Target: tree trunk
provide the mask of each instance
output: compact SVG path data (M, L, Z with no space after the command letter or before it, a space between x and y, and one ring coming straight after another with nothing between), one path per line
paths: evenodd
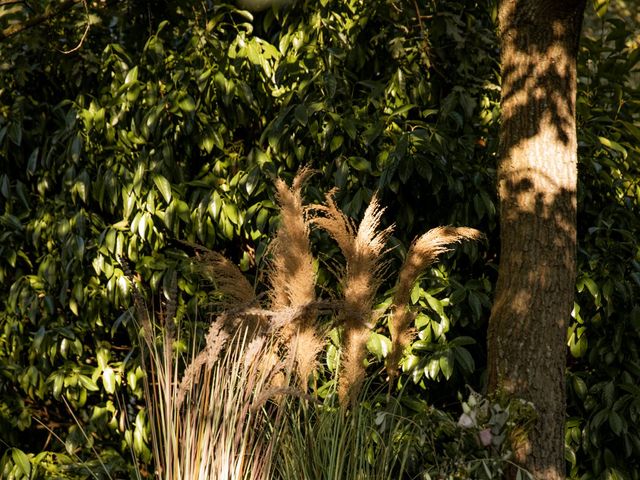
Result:
M498 395L530 401L535 408L536 416L532 426L513 438L516 462L531 472L536 480L565 479L564 447L566 330L574 299L576 232L577 147L575 118L576 82L576 56L585 0L502 0L499 6L500 40L502 52L502 116L498 170L498 189L500 201L501 252L498 279L488 335L489 389Z

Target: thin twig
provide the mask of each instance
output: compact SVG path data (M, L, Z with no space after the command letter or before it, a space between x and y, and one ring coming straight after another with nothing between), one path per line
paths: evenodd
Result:
M86 17L86 24L85 29L81 38L79 42L75 47L71 49L66 51L60 50L59 51L64 54L69 54L74 52L80 49L84 42L90 29L91 24L88 5L86 0L81 0L84 6Z
M420 9L418 4L416 0L414 0L414 5L416 12L416 16L418 21L420 32L424 31L424 28L422 22L422 17Z

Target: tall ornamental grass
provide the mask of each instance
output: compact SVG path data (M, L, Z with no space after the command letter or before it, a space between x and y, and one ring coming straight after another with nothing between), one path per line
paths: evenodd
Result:
M311 171L303 168L289 187L283 180L276 180L276 197L282 221L269 248L270 258L266 271L268 292L257 297L252 286L234 264L218 253L197 247L198 269L212 277L223 298L221 312L212 316L202 343L192 333L186 355L178 346L184 344L176 318L176 295L171 295L164 311L154 316L144 304L142 294L134 295L146 372L145 395L149 411L155 478L166 480L232 480L309 479L379 480L401 478L407 467L407 440L415 436L417 427L397 409L387 409L394 402L375 400L366 385L366 346L370 333L386 312L375 311L373 307L378 288L387 275L386 244L394 226L381 228L383 211L375 194L358 226L337 208L332 191L323 205L303 205L302 188ZM479 231L467 228L442 227L428 232L413 243L399 272L395 296L388 317L393 348L385 367L391 381L411 336L412 317L408 296L419 276L452 243L480 238ZM345 264L337 270L339 294L329 300L317 298L315 262L309 238L311 228L322 228L340 246ZM334 386L319 396L318 371L330 328L339 330L341 339L339 366L327 384Z

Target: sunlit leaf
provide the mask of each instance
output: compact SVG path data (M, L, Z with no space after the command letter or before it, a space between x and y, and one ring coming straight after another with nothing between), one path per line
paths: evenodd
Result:
M605 146L622 154L623 158L627 158L628 154L627 150L621 145L618 143L610 139L608 139L604 137L598 137L599 140L601 144Z
M110 367L106 367L102 372L102 377L104 388L107 393L114 393L116 388L115 371Z
M28 456L21 450L16 448L12 448L11 451L12 458L14 462L19 468L22 473L25 477L29 478L31 474L31 464Z

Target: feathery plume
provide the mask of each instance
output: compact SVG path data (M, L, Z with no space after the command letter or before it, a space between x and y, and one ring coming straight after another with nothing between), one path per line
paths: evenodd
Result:
M206 335L205 346L191 362L187 367L181 379L176 400L178 407L182 404L185 398L199 378L203 367L210 368L218 359L231 335L226 331L225 326L226 319L223 315L215 320L210 326Z
M295 363L296 372L298 376L302 390L306 392L307 386L310 378L317 368L318 364L318 355L323 350L325 343L324 339L319 334L315 327L304 327L296 333L291 342L291 350Z
M198 267L204 272L211 276L215 283L217 288L225 298L225 303L230 305L249 304L255 300L254 288L237 266L231 261L218 252L200 248L198 254L200 262Z
M282 179L275 180L276 192L276 198L281 214L281 220L275 237L270 246L272 257L269 270L271 308L276 309L286 307L303 305L315 301L315 276L309 238L309 226L305 219L305 215L301 192L303 183L313 172L307 168L303 168L294 179L290 189Z
M340 283L342 287L344 299L342 318L344 326L344 339L342 366L339 378L338 392L341 404L345 406L356 399L365 376L363 363L366 355L366 343L368 339L374 298L382 280L385 263L382 258L392 227L381 229L380 224L384 209L380 207L377 195L374 195L357 230L351 220L337 207L331 191L326 197L326 205L313 205L313 210L320 214L313 219L313 223L326 230L337 243L344 255L346 264L340 273Z
M460 227L440 226L432 229L414 240L408 251L404 262L400 270L395 294L393 300L393 311L389 321L389 326L392 342L392 350L387 360L387 370L390 380L394 377L404 348L411 341L411 335L408 329L413 319L413 315L409 307L411 290L421 274L436 261L438 256L451 250L449 245L467 240L477 240L483 237L481 232L472 228Z
M281 214L281 221L270 249L272 256L269 268L271 310L287 312L298 311L299 315L291 316L285 314L278 318L288 320L282 325L281 336L282 342L287 345L289 352L294 358L298 375L303 388L306 389L307 380L315 369L317 356L323 345L323 341L315 332L315 322L317 315L315 305L315 281L314 260L311 250L309 236L310 228L306 218L301 192L304 183L314 171L303 167L294 178L290 189L282 179L276 179L276 198Z

